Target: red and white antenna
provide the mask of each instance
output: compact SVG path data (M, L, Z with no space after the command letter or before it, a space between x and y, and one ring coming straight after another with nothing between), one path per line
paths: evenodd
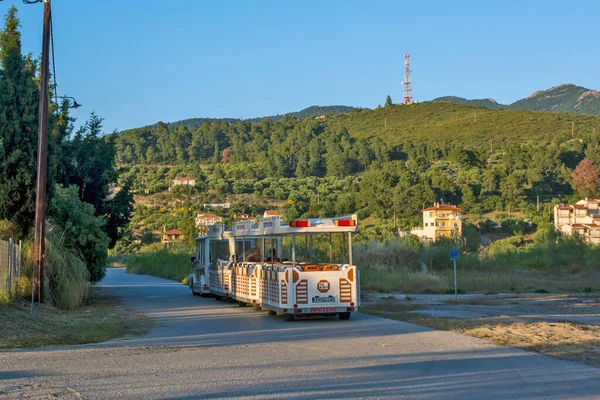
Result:
M405 53L404 59L405 61L405 76L403 84L404 86L404 95L403 99L405 104L409 104L413 103L412 93L412 89L410 77L410 57L408 53Z

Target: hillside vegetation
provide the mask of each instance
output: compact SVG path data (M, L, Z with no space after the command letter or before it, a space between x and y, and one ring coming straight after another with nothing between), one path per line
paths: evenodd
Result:
M497 109L503 106L495 101L494 99L468 99L460 97L454 96L442 96L431 101L436 102L441 102L459 104L464 104L493 109Z
M359 240L391 240L394 234L392 221L394 217L399 228L408 229L421 223L421 208L436 201L457 204L483 223L485 213L502 211L505 215L494 222L499 225L516 210L538 224L550 224L552 204L598 194L597 183L600 152L600 117L512 110L494 110L466 105L430 102L407 106L393 105L370 110L354 110L348 114L299 119L287 117L277 122L263 119L260 123L215 121L204 123L199 129L175 128L158 122L156 129L142 128L112 135L121 169L120 182L131 186L136 192L137 207L130 228L146 235L151 231L180 228L188 238L196 234L192 219L205 203L232 203L232 210L213 210L228 222L243 213L259 215L266 209L276 208L287 218L305 217L310 210L321 216L341 215L358 212L361 219L369 218L370 226L359 234ZM176 176L191 176L198 180L194 187L169 187ZM586 172L573 179L577 166L585 159ZM508 243L517 247L526 244L525 239ZM539 195L541 204L540 211L533 207ZM526 233L520 228L511 230L510 234ZM130 248L133 243L126 243L121 249Z
M329 114L341 114L348 113L353 110L353 107L345 106L316 106L308 107L300 111L288 113L281 115L270 116L246 119L236 118L193 118L167 123L165 124L171 129L175 129L180 126L183 126L188 129L198 129L205 123L223 122L230 123L244 122L255 123L259 122L264 119L268 119L275 122L280 121L286 117L291 117L301 119L307 117L312 117L323 116ZM153 124L139 129L154 130L157 128L158 124Z
M373 138L377 137L395 145L407 140L417 142L441 145L465 145L474 149L484 145L489 149L490 139L497 145L505 144L510 145L528 143L561 143L571 138L572 121L579 135L600 131L600 118L591 116L533 112L514 110L494 110L466 105L428 102L408 106L400 105L389 107L381 107L375 110L358 110L346 115L333 117L327 120L327 126L332 128L345 127L352 136L358 138Z

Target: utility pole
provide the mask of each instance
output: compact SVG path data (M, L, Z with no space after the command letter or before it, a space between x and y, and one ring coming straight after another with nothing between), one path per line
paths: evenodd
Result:
M575 138L574 133L574 121L572 121L572 136L573 140Z
M540 197L541 196L537 195L537 210L538 214L540 210Z
M45 232L46 198L47 158L47 146L49 95L49 53L51 18L51 0L44 0L43 27L42 53L41 68L41 82L39 108L38 135L37 175L36 192L36 205L34 235L34 267L36 271L34 281L35 297L38 302L42 303L44 298L44 283L45 273L44 269L45 253Z

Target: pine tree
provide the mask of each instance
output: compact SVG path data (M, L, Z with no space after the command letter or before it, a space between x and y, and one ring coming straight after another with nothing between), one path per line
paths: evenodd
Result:
M393 105L393 103L390 95L389 94L386 98L385 105L385 107L388 107Z
M29 57L23 57L21 53L21 39L17 9L13 6L8 12L5 21L5 28L0 34L0 139L2 156L0 160L0 219L10 220L16 223L22 235L26 235L32 227L35 213L36 161L39 92L35 79L36 63Z

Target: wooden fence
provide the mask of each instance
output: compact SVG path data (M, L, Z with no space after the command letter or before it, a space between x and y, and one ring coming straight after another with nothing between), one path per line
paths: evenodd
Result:
M5 241L0 240L0 292L11 294L16 290L16 285L20 277L21 271L22 243L16 243L11 240Z

